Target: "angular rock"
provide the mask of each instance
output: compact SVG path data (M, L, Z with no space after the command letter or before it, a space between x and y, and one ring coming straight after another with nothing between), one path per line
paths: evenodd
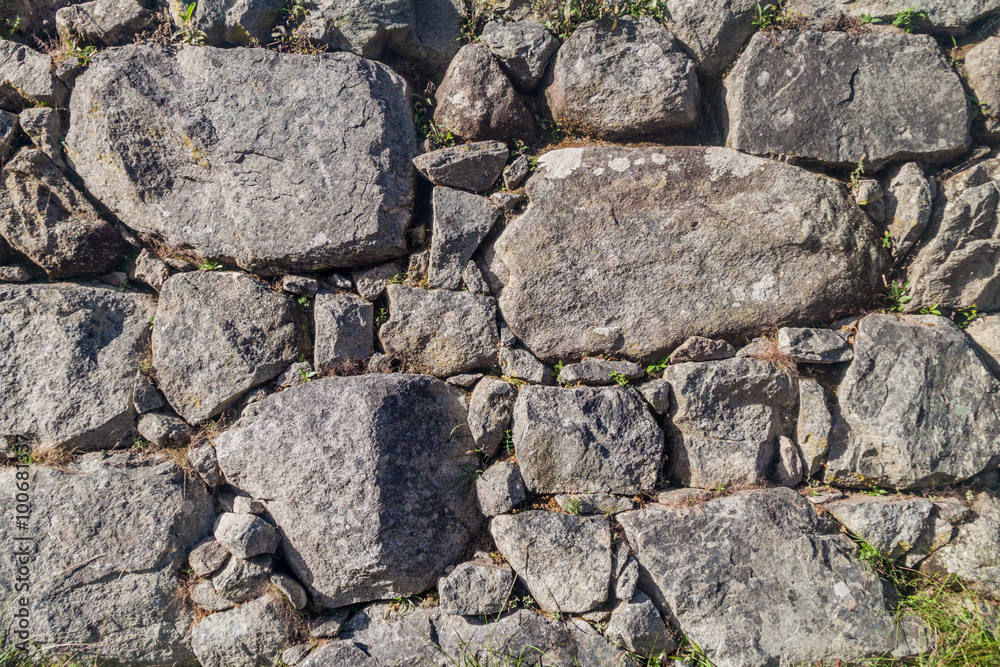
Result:
M670 414L671 422L667 427L667 451L671 462L670 479L684 486L707 488L730 484L753 484L764 478L778 448L778 437L791 432L798 395L795 379L773 364L755 359L737 358L721 361L670 365L663 376L672 386L675 405Z
M776 481L783 486L795 488L803 479L804 473L802 457L794 442L786 436L779 436L778 460L775 467Z
M526 386L520 389L513 413L512 428L515 449L527 489L538 494L602 492L635 494L655 487L664 447L663 433L636 392L632 389L612 388L597 389Z
M220 569L229 557L229 552L222 543L216 541L214 537L205 540L188 554L188 562L195 575L202 577L208 577Z
M37 148L47 155L54 164L61 167L65 166L62 154L61 143L65 135L65 129L61 113L55 109L44 107L25 109L19 114L19 124L21 128L29 137Z
M644 378L646 373L636 364L626 361L617 361L600 358L586 358L580 362L563 366L558 376L559 383L570 384L607 385L618 384L618 375L628 381Z
M956 483L1000 464L1000 445L995 436L1000 428L1000 383L978 357L968 338L947 318L931 316L870 315L861 320L855 344L855 357L837 391L837 409L824 481L846 487L924 488Z
M980 357L995 376L1000 377L1000 313L977 317L966 329L966 333L975 344L980 353Z
M611 537L608 519L604 517L576 517L561 513L531 510L514 515L497 516L490 520L490 530L499 550L524 582L542 610L563 613L582 613L590 610L607 600L611 569Z
M927 15L925 20L919 21L917 27L922 31L948 35L963 35L966 27L1000 8L1000 0L925 0L915 7L906 0L790 0L784 9L792 15L801 15L810 19L817 28L842 14L860 20L867 15L884 23L891 24L897 16L907 10L919 9Z
M274 394L248 407L240 421L213 441L227 482L256 498L267 499L267 508L283 538L281 552L295 577L306 585L313 600L326 609L369 600L411 595L432 587L446 566L458 560L479 523L474 496L458 483L475 459L466 453L475 447L466 430L455 428L466 422L466 405L462 391L425 375L373 375L323 378Z
M665 0L665 25L695 61L697 72L704 77L717 77L734 62L745 44L756 31L754 23L756 0Z
M6 161L10 156L19 137L19 116L8 111L0 110L0 159ZM0 259L3 259L3 253L0 251Z
M737 337L753 334L777 320L792 326L826 321L821 315L856 302L877 288L882 263L876 231L839 183L787 164L747 156L725 148L680 147L626 148L608 146L554 150L539 158L540 170L528 181L529 209L506 226L495 247L509 275L499 301L504 320L529 349L546 363L602 354L645 361L660 359L692 335Z
M567 513L577 515L593 515L597 514L610 515L634 509L635 503L630 499L603 493L588 494L556 495L554 499L559 507Z
M670 354L670 363L696 362L727 359L736 356L736 351L734 347L724 340L715 340L700 336L692 336Z
M137 429L140 436L151 443L161 447L173 444L184 444L191 434L191 427L178 417L172 414L151 412L140 415L137 425Z
M614 553L612 564L612 570L613 574L611 592L613 598L621 602L626 602L632 599L636 592L639 576L638 563L631 554L627 545L619 543Z
M480 192L490 188L503 170L509 155L507 145L500 141L485 141L444 148L419 155L413 159L414 165L421 174L435 185L461 189L473 192Z
M288 615L279 601L270 597L263 597L247 604L206 617L194 625L191 630L191 642L199 663L203 667L252 667L272 665L291 640Z
M281 539L275 528L262 519L251 514L223 513L217 521L214 533L217 541L225 547L232 555L245 560L263 554L272 554L276 551Z
M136 374L133 390L132 401L137 413L142 414L164 407L166 403L161 393L156 386L152 378L140 369Z
M270 581L288 600L294 609L299 610L304 609L308 602L308 597L305 588L298 581L286 574L278 572L271 575Z
M973 520L959 527L957 537L949 544L941 548L927 559L920 568L926 571L955 574L967 582L971 582L993 596L1000 594L1000 524L1000 500L987 493L979 493L972 507L974 514Z
M300 667L339 667L343 665L349 665L353 667L381 667L380 663L376 662L354 643L345 640L329 642L320 646L310 653L306 659L300 663Z
M559 41L540 23L531 21L511 22L494 20L487 23L483 28L479 41L486 45L508 73L516 88L526 93L535 89L540 81L547 65L559 48Z
M510 378L537 384L552 384L552 378L549 369L527 350L503 346L499 349L498 361L504 375Z
M909 162L889 172L887 176L889 180L885 193L888 227L892 241L892 254L897 261L906 257L910 250L921 237L929 222L937 187L935 180L926 178L921 167L917 163Z
M196 585L191 590L191 599L193 602L207 611L212 612L223 611L234 607L235 603L217 594L211 581L203 581Z
M118 46L130 43L152 22L153 13L138 0L94 0L60 8L55 14L55 25L60 38L65 44L78 40L83 43L110 46ZM177 8L188 7L179 2L174 4Z
M4 165L2 173L6 190L0 198L0 233L12 247L26 256L53 278L82 274L106 273L124 262L127 245L118 230L100 216L97 210L41 150L25 149Z
M205 484L211 487L217 487L224 481L221 477L214 447L210 444L206 444L192 448L187 454L187 460L195 471Z
M672 392L669 382L661 379L654 379L637 387L639 392L656 414L662 415L668 412L672 404L671 396Z
M490 376L479 381L472 392L469 406L468 425L476 444L477 449L487 456L494 456L502 443L510 421L516 397L516 389L509 383Z
M68 451L109 448L123 441L131 443L135 432L135 412L132 402L133 387L155 302L145 295L108 288L63 284L0 286L0 423L0 435L21 436L46 447L58 446Z
M213 271L198 271L178 274L168 279L161 290L152 334L153 363L159 387L173 408L189 423L196 424L219 414L236 402L246 391L275 377L299 355L299 332L295 322L294 304L289 298L271 290L262 282L242 273Z
M579 26L559 50L552 69L552 79L545 89L545 97L553 117L568 129L585 134L611 138L632 138L668 130L692 128L697 121L700 92L694 64L679 47L669 31L650 17L634 18L623 16L589 21Z
M799 390L799 413L796 428L796 440L803 459L805 476L811 476L819 472L826 459L830 444L830 437L833 423L823 387L812 378L801 377L798 382Z
M159 291L167 279L170 275L169 267L146 249L143 249L137 257L133 266L129 272L129 278L133 280L137 280L146 284L153 288L154 290Z
M823 505L826 510L847 529L873 546L890 558L896 560L900 559L918 544L929 526L933 505L930 501L919 498L873 497L859 496Z
M429 286L456 289L461 285L462 273L473 254L501 215L485 197L450 188L436 187L433 193L433 233L431 241L429 269Z
M960 79L950 66L936 43L930 36L892 33L862 34L789 30L755 35L725 81L729 131L726 145L758 156L792 154L804 160L842 169L854 169L863 158L867 173L875 172L888 162L915 159L927 162L944 162L964 153L969 143L969 114Z
M338 636L345 620L352 614L350 608L342 608L342 609L331 611L328 615L322 616L313 620L310 627L310 635L317 638L326 639L332 639Z
M388 285L390 319L379 329L379 338L386 353L406 361L412 368L443 377L491 367L495 364L499 337L496 321L496 301L489 297L443 290L427 290L400 285Z
M310 297L315 296L320 287L320 281L315 279L292 275L285 275L281 281L281 290L293 294Z
M24 108L44 105L52 107L63 107L69 93L64 83L53 74L52 58L16 42L0 39L0 107L6 111L19 112Z
M355 645L363 647L367 653L379 665L443 665L447 660L434 642L435 622L441 617L438 610L425 608L411 609L388 603L376 603L365 608L351 617L345 625L341 637L351 641Z
M461 0L412 0L415 21L412 30L400 36L395 34L388 47L394 52L417 61L425 67L435 72L446 67L459 49L461 44L465 9Z
M9 265L5 266L0 266L0 282L19 283L29 282L34 276L30 270L22 266L16 265Z
M304 25L309 39L322 42L334 50L350 51L366 58L380 58L387 44L394 38L401 37L415 26L414 4L408 0L367 0L355 3L346 3L333 0L320 0L307 11Z
M476 481L476 492L478 506L483 515L490 517L508 513L525 500L526 493L522 476L518 465L512 461L502 461L490 465Z
M531 167L526 155L520 155L503 170L504 183L508 190L515 190L520 188L531 173ZM509 197L514 198L510 200L516 203L520 198L515 195L508 193ZM505 205L504 210L510 210Z
M462 273L462 281L469 292L476 294L489 295L490 289L474 261L469 261Z
M474 561L467 561L459 565L446 577L441 579L438 584L441 611L445 613L474 616L501 613L512 591L515 578L510 566L500 566Z
M359 294L368 301L374 301L384 293L387 282L400 279L406 275L402 265L396 262L389 262L365 270L352 272L351 276Z
M683 632L699 645L713 665L728 667L751 664L810 664L835 660L854 661L889 652L898 657L914 653L903 631L907 623L896 623L885 605L881 581L850 558L854 546L845 536L822 534L810 503L789 488L746 491L690 507L664 508L656 505L617 516L644 571L650 594Z
M293 667L299 664L311 653L313 646L311 643L302 643L291 646L282 652L280 660L285 664Z
M247 496L235 496L232 503L233 507L232 512L239 514L252 514L257 515L262 514L267 510L262 503Z
M70 109L70 127L66 142L67 159L92 193L129 227L157 238L165 245L263 273L286 268L308 271L370 264L405 254L413 191L412 160L415 137L404 81L386 67L341 52L308 56L257 49L227 49L185 46L176 49L147 45L133 45L99 54L77 81ZM247 81L253 81L256 94L248 94Z
M191 609L175 602L180 584L177 574L188 551L211 530L212 512L211 500L200 485L191 483L175 463L161 459L144 459L125 453L111 455L92 453L57 468L37 465L31 469L30 494L33 508L25 528L16 528L14 520L0 522L0 542L13 551L16 537L28 538L31 544L29 613L30 643L39 642L43 654L60 654L59 664L67 660L92 662L100 639L99 657L109 664L146 666L195 663L188 632L193 619ZM6 516L15 516L15 497L28 471L5 466L0 473L0 507ZM15 561L12 557L0 570L0 591L15 592Z
M350 364L364 362L374 354L374 309L371 303L352 294L340 292L325 292L317 295L314 302L315 338L313 353L317 368L337 370Z
M464 374L450 377L445 380L450 385L469 389L485 376L483 373L473 373L469 374Z
M671 637L659 612L650 598L638 591L631 600L623 602L616 607L604 632L609 640L623 646L630 651L642 657L651 657L660 654L666 655L674 652L677 647L676 641Z
M997 73L1000 66L1000 37L992 36L972 49L965 55L965 70L968 82L976 101L980 104L979 113L974 116L974 128L977 135L988 141L995 141L1000 138L1000 77Z
M437 104L433 120L442 129L449 130L459 137L470 141L491 139L501 141L516 139L529 141L535 137L537 129L533 116L485 44L470 44L461 48L452 60L436 94Z
M231 556L222 569L214 575L211 581L217 593L233 602L240 603L260 596L266 591L272 569L273 559L271 555L262 555L246 560Z
M777 337L777 345L779 353L786 355L800 363L826 364L850 361L853 357L853 351L848 342L848 335L844 332L840 332L829 329L783 327L778 330Z
M884 198L884 191L880 183L874 179L859 179L856 186L853 188L855 197L857 203L868 215L873 221L879 224L884 223L886 214Z

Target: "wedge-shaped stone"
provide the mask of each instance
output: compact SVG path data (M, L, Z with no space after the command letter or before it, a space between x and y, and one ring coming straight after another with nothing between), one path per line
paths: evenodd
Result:
M0 109L17 112L24 108L42 104L51 106L62 107L66 101L68 91L64 83L54 75L52 58L17 42L0 39L0 100Z

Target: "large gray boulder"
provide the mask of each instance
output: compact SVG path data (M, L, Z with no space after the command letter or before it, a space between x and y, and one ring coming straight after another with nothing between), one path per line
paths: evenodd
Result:
M55 76L52 58L17 42L0 39L0 100L0 109L19 113L23 108L41 105L63 107L68 96L68 90L65 84ZM24 0L30 3L38 0Z
M665 0L665 25L695 61L697 72L703 76L712 77L719 75L735 61L743 47L757 29L753 22L755 18L756 0Z
M825 663L837 659L848 661L884 654L903 656L914 653L905 631L913 626L904 619L900 622L887 610L879 578L851 559L853 544L843 535L823 535L809 502L789 488L746 491L693 506L665 507L656 505L617 516L642 568L647 591L679 629L702 649L712 664L721 667Z
M307 12L304 25L309 38L326 44L333 49L350 51L366 58L379 58L390 40L401 38L413 28L415 23L414 4L411 0L365 0L358 2L345 2L341 0L318 0Z
M177 274L168 279L162 288L153 326L153 366L159 387L172 407L189 423L195 424L220 414L249 389L275 377L298 357L300 348L293 301L287 297L270 289L262 282L243 273L214 271L200 271Z
M433 586L446 567L458 561L480 521L467 469L475 470L474 445L465 428L466 406L462 391L426 375L372 375L320 379L293 387L249 406L237 424L214 440L220 466L227 482L264 502L282 537L281 552L293 573L322 607L331 608L370 600L417 594Z
M148 340L148 322L154 311L155 301L145 295L100 287L88 287L72 284L0 286L0 436L20 436L44 448L56 446L69 450L109 448L134 438L136 414L132 399L134 379L139 369L140 356Z
M823 314L860 301L875 289L882 262L875 230L838 182L787 164L753 157L725 148L677 147L626 148L605 146L554 150L539 158L540 169L526 185L531 202L526 212L507 225L495 247L510 277L500 296L500 309L509 327L536 356L549 363L603 354L640 360L658 360L691 336L747 335L777 321L790 325L824 321Z
M922 564L922 569L930 572L954 574L966 581L972 583L992 596L1000 595L1000 500L988 493L979 493L972 506L973 514L972 520L960 526L954 541L935 552Z
M277 267L307 270L366 265L404 254L412 204L414 132L405 82L387 67L344 53L307 56L256 49L229 49L183 46L174 50L148 45L135 45L101 53L77 81L70 107L70 129L65 143L68 160L90 190L129 227L159 239L164 245L206 257L227 260L258 272L271 272Z
M290 613L276 597L265 596L230 610L213 614L199 621L191 628L191 642L201 667L271 667L291 640Z
M1000 463L1000 443L995 436L1000 428L1000 381L991 374L964 333L948 319L935 316L870 315L861 320L855 343L855 357L838 389L837 404L825 476L826 482L849 487L922 488L951 484L973 476Z
M314 360L317 367L324 370L342 371L358 365L370 358L374 352L374 309L371 303L356 295L344 292L324 292L317 295L314 302L315 341L314 348Z
M993 36L976 46L967 53L965 59L965 70L969 86L980 106L980 113L975 116L976 132L986 139L994 141L1000 138L1000 73L1000 36ZM996 6L1000 7L1000 1L995 1Z
M64 7L56 11L55 22L60 39L70 45L74 40L89 44L102 44L108 46L116 46L129 43L152 22L153 12L139 0L94 0ZM171 3L171 7L187 9L187 5L180 2ZM196 12L206 2L202 0L196 7Z
M964 308L974 304L984 312L1000 310L1000 188L1000 159L995 158L978 163L946 180L940 189L933 213L921 240L912 250L908 273L913 298L906 307L913 310L934 304L948 308Z
M29 493L34 510L23 528L13 522L16 484L20 482L13 467L0 471L0 507L11 520L0 523L0 542L12 550L19 544L30 544L30 578L29 613L31 640L39 642L43 651L92 662L98 650L102 664L118 667L171 665L196 666L189 631L193 618L192 609L178 602L179 572L188 551L212 529L213 514L211 500L201 485L187 478L176 464L166 459L140 459L124 453L110 455L91 453L60 469L41 466L32 467ZM0 565L0 588L9 594L15 590L15 560L11 556Z
M826 511L851 532L861 538L891 559L900 559L913 549L922 543L924 535L929 528L933 506L931 501L916 497L880 497L859 496L823 505Z
M551 82L545 87L545 97L553 118L569 130L610 138L630 138L670 130L694 127L698 116L699 90L694 64L679 47L669 31L650 17L633 18L625 16L591 21L580 25L558 51L552 69Z
M949 35L962 35L968 26L1000 8L1000 0L923 0L916 4L909 0L788 0L784 10L791 15L804 17L818 28L843 14L858 21L867 16L890 25L898 15L908 10L919 10L926 14L926 19L917 21L915 27L923 31Z
M853 35L845 32L789 31L757 33L725 80L728 117L728 146L759 155L794 155L805 160L843 169L854 169L863 158L866 171L874 172L890 161L917 159L926 162L943 162L964 153L969 143L969 116L964 88L935 41L928 36L886 33Z
M512 430L515 449L527 489L537 494L604 492L634 495L655 486L663 452L663 433L635 390L619 388L568 388L536 386L525 386L519 391L512 418Z

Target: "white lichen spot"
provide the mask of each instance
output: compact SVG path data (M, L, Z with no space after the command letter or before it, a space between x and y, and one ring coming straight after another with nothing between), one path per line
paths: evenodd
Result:
M651 158L652 162L657 165L661 165L666 164L667 158L664 154L660 153L652 153Z
M545 169L545 177L549 179L564 179L571 175L575 169L579 168L582 164L583 148L567 148L551 151L541 156L538 161L538 166Z
M636 166L640 166L646 162L645 158L639 158L635 159L634 165Z
M605 169L602 167L598 167L593 170L593 174L596 176L601 176L605 173Z
M849 596L851 592L849 586L845 582L841 581L836 583L833 588L835 595L842 598Z
M727 148L712 147L705 149L705 164L711 168L710 181L714 182L723 176L732 176L738 178L744 178L763 170L766 163L764 159L751 156Z
M756 82L758 86L762 87L766 86L770 79L770 73L766 71L762 71L758 74Z
M616 327L595 327L592 331L596 334L600 336L613 336L619 334L619 329Z
M623 172L630 168L631 164L630 159L623 157L613 159L609 162L608 166L615 171L619 172Z
M778 278L773 274L765 274L752 285L750 291L750 298L756 302L765 302L771 300L778 285Z

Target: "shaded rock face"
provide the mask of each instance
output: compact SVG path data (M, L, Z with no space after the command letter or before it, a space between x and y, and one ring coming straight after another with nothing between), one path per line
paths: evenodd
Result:
M725 82L728 119L728 146L759 155L792 155L823 165L852 170L863 159L869 173L889 162L916 158L928 162L944 162L963 153L969 143L969 116L961 82L932 38L922 35L882 34L851 35L843 32L787 31L755 35Z
M919 498L900 499L875 497L857 497L824 505L825 509L846 528L892 559L899 559L919 545L931 519L933 505L930 501Z
M1000 500L986 493L982 493L977 496L972 508L974 515L971 521L959 527L958 533L954 541L940 549L924 562L922 569L932 572L955 574L965 580L971 582L993 596L1000 594L1000 518Z
M132 402L133 386L142 350L146 344L149 320L154 311L154 301L145 295L105 288L56 283L50 285L0 286L0 435L25 438L45 448L55 446L68 450L109 448L123 441L131 442L135 432L135 409Z
M201 256L228 260L260 273L276 267L309 270L370 264L403 254L412 203L414 131L404 82L388 68L344 53L307 56L252 49L181 48L174 50L138 44L100 55L77 81L70 110L66 155L89 189L129 227L162 240L163 244Z
M274 664L289 641L289 614L278 600L270 597L262 597L234 609L209 616L201 620L193 626L191 637L192 645L201 667L265 667Z
M895 635L892 615L887 611L879 579L850 558L854 545L843 535L821 535L814 512L807 501L792 490L781 488L743 492L690 507L662 508L657 506L617 515L643 571L647 591L676 625L705 651L712 664L724 667L752 664L810 664L834 659L849 660L898 651L906 646L906 638Z
M41 466L33 468L30 494L34 507L27 530L14 532L14 522L0 524L0 540L7 545L15 545L15 536L30 536L34 551L31 561L30 620L32 640L40 642L45 652L71 654L75 660L92 656L98 649L102 663L116 666L139 665L197 665L188 632L193 620L191 610L175 601L180 582L177 575L188 550L211 531L213 516L211 500L200 485L187 479L174 462L136 459L127 454L92 453L61 470ZM0 505L8 515L14 515L15 470L7 467L0 475ZM14 591L13 558L0 565L0 585L4 591Z
M965 59L965 68L969 85L981 107L982 112L975 117L975 129L985 140L1000 140L1000 74L1000 37L993 36L969 51ZM1000 2L995 3L1000 7Z
M625 16L588 22L578 27L558 52L552 68L552 79L545 89L545 97L553 117L568 129L609 138L630 138L667 130L693 127L698 117L699 87L693 63L678 47L670 32L648 16L635 19Z
M331 608L359 602L418 593L432 587L447 565L457 562L481 519L476 509L474 492L462 482L465 468L476 465L467 452L476 448L466 429L455 428L466 422L466 402L460 390L427 376L393 374L320 379L280 392L248 407L240 421L214 441L224 479L264 503L283 537L280 549L295 575L321 606Z
M0 106L3 110L17 112L24 108L39 105L63 107L69 92L64 83L54 75L52 58L16 42L0 39Z
M150 23L153 13L138 0L95 0L65 7L56 12L55 21L57 30L62 41L68 43L75 39L88 43L99 43L109 46L114 46L128 43ZM187 6L180 3L172 3L176 7Z
M789 0L785 7L786 11L793 15L801 15L812 19L816 28L842 14L858 19L868 15L885 23L892 23L896 16L909 9L915 9L914 5L904 0ZM1000 0L924 0L916 8L926 14L926 20L916 22L920 30L949 35L961 35L969 25L1000 8Z
M666 25L674 36L691 55L695 62L698 73L704 76L717 76L734 62L745 44L756 31L754 24L756 3L752 0L665 0L666 10Z
M550 363L601 354L639 359L658 359L691 336L746 335L776 321L802 324L862 299L874 288L881 265L875 230L838 182L789 165L744 155L725 148L640 148L590 147L555 150L540 157L540 170L526 185L531 202L526 212L508 225L495 246L510 276L498 302L507 325L537 357Z
M549 62L559 48L559 42L542 24L530 21L519 22L491 21L484 26L481 39L498 59L509 74L516 87L523 92L529 92L537 87Z
M924 488L950 484L970 477L1000 463L1000 445L995 436L1000 425L1000 383L981 361L969 339L947 318L932 316L869 315L860 321L855 347L855 356L839 389L825 477L828 482L851 487Z

